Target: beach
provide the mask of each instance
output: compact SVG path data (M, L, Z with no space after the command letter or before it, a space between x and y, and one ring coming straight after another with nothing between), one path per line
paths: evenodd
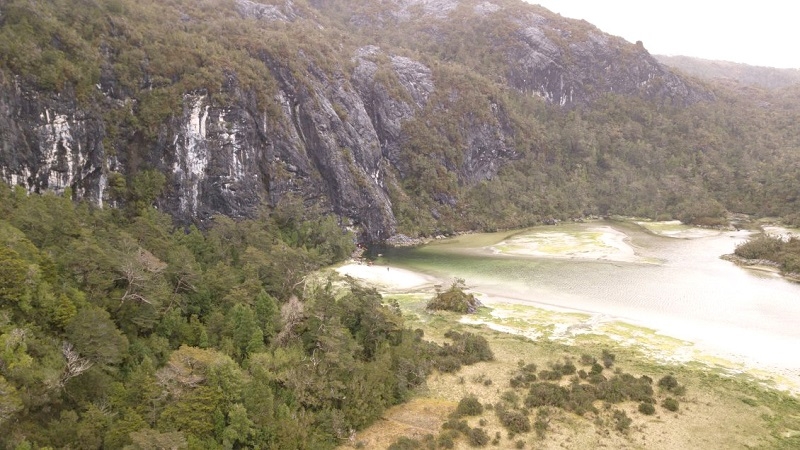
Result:
M441 282L434 277L404 269L385 265L371 265L351 262L335 268L335 271L341 275L348 276L361 281L384 292L404 292L412 290L417 290L432 287Z

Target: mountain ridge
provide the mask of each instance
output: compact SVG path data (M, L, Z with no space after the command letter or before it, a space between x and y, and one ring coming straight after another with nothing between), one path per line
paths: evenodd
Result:
M774 89L786 88L793 85L800 84L800 69L776 68L724 61L676 55L653 55L662 64L672 67L690 75L710 79L728 80L746 85Z
M2 10L3 81L0 108L6 111L0 143L0 173L5 181L33 192L70 190L73 198L118 206L130 200L124 191L138 171L155 170L165 174L166 182L155 203L183 223L203 223L216 214L247 218L264 202L274 207L293 195L329 209L360 230L363 241L381 241L398 232L422 235L464 229L521 226L551 217L614 213L685 215L686 195L710 207L700 215L717 215L733 206L729 193L692 174L675 172L669 189L649 187L655 198L644 198L625 188L617 201L606 198L631 170L654 171L620 149L633 146L653 148L661 138L622 135L622 142L607 148L601 122L618 120L623 127L638 127L656 117L674 127L670 116L720 102L720 90L677 75L657 62L643 47L603 33L589 23L559 17L542 8L517 1L398 0L379 5L361 0L321 2L236 0L170 3L86 0L84 8L69 8L66 2L38 5L11 0ZM520 173L522 166L539 187L515 195L508 173ZM592 118L599 110L616 109L619 98L643 117ZM680 157L699 142L668 144L660 153L678 152ZM722 148L693 164L720 166ZM498 216L491 199L509 211L507 220ZM748 141L737 145L736 153L755 151Z

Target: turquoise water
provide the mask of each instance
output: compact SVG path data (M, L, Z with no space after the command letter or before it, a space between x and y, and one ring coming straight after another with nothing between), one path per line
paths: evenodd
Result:
M686 230L687 239L656 235L635 224L623 222L594 222L596 223L540 227L509 233L465 235L414 249L385 249L382 262L435 276L447 282L455 277L463 278L473 290L490 296L541 307L585 312L655 329L664 334L693 342L711 353L763 366L778 367L800 372L800 290L800 284L787 281L774 274L744 269L718 257L733 252L736 245L747 239L747 232L715 232ZM610 227L627 235L625 242L633 248L638 262L543 256L496 254L497 244L514 236L526 235L521 241L532 240L556 233L573 233L584 237L598 227Z

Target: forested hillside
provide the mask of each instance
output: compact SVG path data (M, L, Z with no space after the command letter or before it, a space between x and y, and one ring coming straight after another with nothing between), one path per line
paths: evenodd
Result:
M777 217L800 224L800 88L740 89L678 75L656 61L643 47L518 0L349 0L7 0L0 3L0 179L0 324L0 445L9 448L331 448L402 400L434 369L449 371L492 354L481 336L451 333L452 344L434 344L405 326L399 308L350 280L317 279L310 273L350 256L357 239L375 243L400 233L420 237L463 230L493 230L590 215L626 214L706 225L725 224L728 212Z
M385 408L404 400L434 366L447 371L476 360L472 352L488 352L483 338L457 334L454 344L443 347L422 340L422 334L405 328L399 309L383 302L379 294L346 281L305 279L312 270L347 256L353 247L353 235L343 233L332 217L290 205L254 220L236 221L216 216L208 233L174 227L170 218L148 206L118 210L73 204L68 195L27 195L23 189L0 186L0 407L0 445L4 448L276 448L331 448L380 416ZM158 193L149 173L135 178Z
M7 112L0 120L0 173L7 182L33 192L70 190L74 199L87 199L97 205L125 206L126 199L118 194L137 172L153 169L166 175L165 188L155 204L182 223L204 227L215 214L254 218L263 204L274 208L287 196L342 217L364 241L381 241L397 233L428 235L462 230L519 227L556 218L617 214L672 218L709 225L721 222L728 212L782 216L792 221L798 208L798 87L774 91L736 89L675 74L652 57L644 47L606 34L586 22L567 19L536 6L513 0L370 1L178 0L164 2L115 0L50 1L9 0L0 5L0 108Z

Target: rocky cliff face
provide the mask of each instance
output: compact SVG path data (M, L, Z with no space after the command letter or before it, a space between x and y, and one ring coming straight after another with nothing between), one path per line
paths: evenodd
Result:
M337 47L341 60L323 62L298 51L292 64L276 54L262 53L253 56L277 83L265 102L256 100L260 94L240 85L233 68L218 93L203 88L181 93L180 106L148 137L110 113L135 109L138 94L116 86L111 62L106 66L96 94L90 101L79 100L67 89L57 94L43 91L8 72L0 88L0 177L10 184L22 186L30 192L72 190L73 196L104 205L109 201L108 178L113 171L128 175L144 167L164 171L169 183L158 205L184 222L203 221L217 213L244 217L264 202L274 205L291 193L325 206L359 226L365 240L380 241L396 233L396 222L386 183L407 176L401 154L409 138L406 126L424 116L466 114L449 108L447 103L430 105L433 96L458 98L460 90L437 81L438 67L407 55L414 52L401 51L402 41L379 46L366 33L360 45ZM341 26L344 33L382 24L397 30L418 19L428 20L431 39L440 39L444 29L492 17L506 24L512 38L501 47L507 66L501 69L504 78L491 82L522 95L534 94L564 108L590 101L605 93L613 92L687 103L708 99L708 94L691 86L656 62L644 49L607 35L592 27L579 36L570 35L575 23L529 10L521 17L509 11L514 2L438 1L394 1L377 13L357 12L374 4L357 1L349 2L356 12L344 21L318 19L346 2L317 2L317 11L297 7L291 1L262 3L249 0L236 0L231 11L266 28L303 20L318 28ZM459 167L448 167L464 185L491 178L502 165L516 157L515 131L504 105L496 99L487 101L480 111L453 118L461 127ZM443 193L436 201L451 203L458 201ZM349 43L363 38L350 33ZM109 133L112 127L122 132Z
M681 104L687 104L713 98L708 92L693 87L656 61L639 42L635 46L620 38L606 34L585 22L577 23L577 31L561 28L556 20L535 13L531 13L518 21L518 40L508 56L514 63L509 66L509 84L522 91L534 93L543 97L549 102L564 106L589 102L606 93L615 93L641 96Z
M4 84L0 90L0 173L7 184L24 186L30 192L54 191L60 194L70 187L77 198L87 198L103 206L109 164L113 164L103 150L103 118L87 109L81 108L69 93L59 95L36 91L15 80Z

